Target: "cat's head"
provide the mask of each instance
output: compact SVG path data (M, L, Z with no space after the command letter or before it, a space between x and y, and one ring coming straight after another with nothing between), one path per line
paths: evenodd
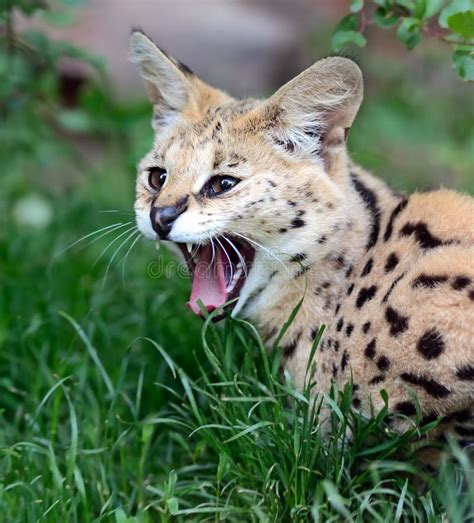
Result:
M280 268L275 258L281 259L282 264L330 235L341 219L344 196L337 181L337 164L345 160L345 139L362 99L362 78L359 68L351 60L337 57L320 60L284 86L266 100L236 100L223 92L207 85L188 68L164 53L141 31L133 31L131 39L131 60L138 64L154 109L152 125L155 132L154 146L139 164L135 210L138 227L147 238L168 240L178 244L193 272L193 287L189 305L194 312L200 314L199 298L210 311L239 296L239 302L272 273Z

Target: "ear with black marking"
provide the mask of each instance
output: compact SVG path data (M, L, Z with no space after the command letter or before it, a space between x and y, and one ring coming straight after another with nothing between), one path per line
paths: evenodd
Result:
M288 152L304 156L318 156L329 166L336 151L344 146L347 133L353 122L363 98L363 81L360 69L353 61L346 58L333 57L320 60L278 90L265 104L265 110L274 123L270 128L274 142Z
M152 40L141 31L133 31L131 37L130 53L129 57L131 61L138 64L143 79L151 102L154 104L154 118L153 125L156 129L168 123L185 111L188 119L200 118L211 105L216 105L229 98L225 94L209 86L203 82L186 66L169 56L156 46Z

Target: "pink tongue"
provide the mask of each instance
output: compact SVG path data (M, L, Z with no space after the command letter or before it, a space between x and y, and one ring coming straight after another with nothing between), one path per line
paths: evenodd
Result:
M224 264L222 257L221 250L217 248L212 266L210 265L212 257L212 250L210 244L200 249L199 254L199 259L194 270L191 295L190 300L186 305L197 315L202 315L201 310L196 300L201 300L209 313L222 305L227 301L226 284L224 270Z

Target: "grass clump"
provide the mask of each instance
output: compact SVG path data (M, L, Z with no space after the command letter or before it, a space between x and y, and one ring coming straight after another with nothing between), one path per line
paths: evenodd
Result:
M434 476L423 469L409 447L425 429L399 435L386 428L386 408L372 419L365 419L351 409L352 387L312 400L310 379L304 391L295 390L287 373L281 374L278 350L268 355L255 329L244 321L227 319L223 328L214 326L211 314L202 327L200 339L186 364L180 366L163 346L150 337L135 339L121 355L119 369L111 375L94 344L99 335L87 329L68 314L63 312L58 319L73 339L77 354L59 358L62 373L51 372L47 351L31 354L23 368L29 382L24 391L10 390L11 395L22 395L23 408L4 407L2 425L0 508L7 521L112 521L119 522L180 521L320 521L441 521L445 515L452 521L469 521L473 516L474 484L467 456L451 444L451 457ZM152 363L157 372L149 373L147 367ZM427 484L420 489L420 479ZM140 359L149 358L147 365Z

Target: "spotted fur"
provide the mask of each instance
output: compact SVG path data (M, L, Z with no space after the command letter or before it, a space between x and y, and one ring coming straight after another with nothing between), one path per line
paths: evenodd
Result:
M152 205L172 205L186 197L187 208L174 223L168 239L178 242L201 242L217 234L244 235L265 248L257 248L254 262L233 313L248 317L260 330L271 347L294 307L304 298L298 314L280 342L283 360L296 385L302 388L314 338L323 323L327 328L316 356L315 392L325 392L334 380L341 386L354 379L353 407L368 414L383 407L382 388L388 393L390 412L404 415L393 422L394 429L403 430L411 425L408 419L443 420L433 432L433 438L447 432L464 441L473 437L474 366L474 199L445 189L407 197L396 195L385 183L350 162L344 142L362 99L362 77L357 65L344 58L322 59L266 100L236 100L202 82L197 76L163 53L142 33L132 34L132 60L138 63L154 108L155 144L139 165L136 206L137 224L146 237L156 238L149 219ZM235 188L219 198L205 199L200 189L215 174L229 174L242 180ZM159 195L152 197L147 181L147 170L155 165L166 169L169 177Z

